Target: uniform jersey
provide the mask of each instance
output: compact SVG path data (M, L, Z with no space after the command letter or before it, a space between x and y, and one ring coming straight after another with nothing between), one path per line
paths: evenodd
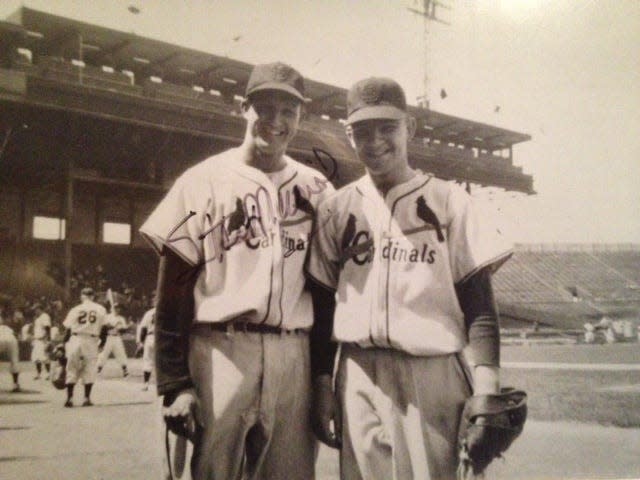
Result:
M127 324L125 319L123 316L114 314L106 314L105 324L108 328L108 335L117 335L123 330L127 328Z
M355 343L365 347L395 348L416 355L438 355L460 351L467 343L464 319L454 286L485 266L506 260L512 252L497 230L487 227L486 218L479 219L469 196L461 187L421 173L409 181L393 188L383 198L368 175L340 190L321 205L318 214L318 231L314 238L306 272L316 281L335 291L337 303L334 319L333 337L337 341Z
M159 250L164 246L170 248L186 261L198 276L194 290L196 322L222 322L240 317L245 321L268 324L289 329L311 327L312 311L310 296L303 291L304 281L302 270L314 218L313 210L320 200L333 190L329 182L317 171L286 157L286 167L278 172L266 174L241 162L241 150L236 148L207 159L186 171L177 181L139 231ZM283 288L285 276L287 288Z
M34 339L41 340L45 339L47 335L46 328L52 326L51 318L46 312L42 312L34 321Z
M6 325L2 324L1 326L0 324L0 340L15 340L16 338L14 333L12 329Z
M21 336L21 340L25 341L30 339L32 327L33 323L26 323L22 326L20 336Z
M140 336L143 328L147 328L147 338L153 336L154 332L155 322L155 307L146 311L141 320L138 330L138 334L137 341L141 343L141 338Z
M103 306L90 300L86 300L71 309L68 313L63 323L64 327L71 330L72 334L92 336L98 337L101 329L105 322L106 310Z

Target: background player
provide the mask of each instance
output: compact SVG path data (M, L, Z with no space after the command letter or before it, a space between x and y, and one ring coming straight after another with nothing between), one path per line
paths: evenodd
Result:
M142 349L143 371L144 391L148 390L150 378L153 370L155 351L154 344L155 346L155 306L144 313L138 329L137 343L138 349Z
M284 153L298 129L305 97L303 79L295 69L281 63L254 66L248 82L242 114L247 121L243 145L207 159L183 174L140 230L161 253L156 310L156 366L158 394L164 395L165 418L170 429L185 434L193 428L193 408L198 398L203 431L195 451L200 452L193 463L195 479L226 478L313 479L316 445L309 422L310 378L308 368L308 332L313 321L310 295L304 291L303 265L312 228L316 204L333 188L320 173L293 160Z
M67 398L64 407L72 407L74 388L77 381L82 380L84 384L84 399L83 406L89 406L93 405L90 398L92 387L96 377L99 336L105 321L106 311L103 306L93 301L94 297L94 289L86 287L81 290L81 303L70 310L62 324L67 330L65 338L65 352L67 359L66 374Z
M320 204L317 223L322 226L313 238L308 270L316 315L311 346L314 383L314 425L320 439L334 447L341 445L341 477L346 479L455 478L457 465L457 436L462 406L470 393L499 393L499 333L489 271L510 256L510 251L476 214L470 196L461 188L409 167L407 147L416 127L415 119L408 116L404 92L394 80L374 77L358 82L348 91L347 136L368 173ZM331 379L335 346L330 343L331 334L342 346L336 381L337 405ZM472 384L461 352L469 340L475 365Z
M7 308L2 305L0 312L0 359L6 360L10 362L10 369L13 381L13 387L11 391L15 393L21 391L21 388L19 384L19 347L17 339L12 329L4 323L7 313Z
M106 340L98 356L97 365L97 371L100 373L109 357L113 352L115 360L120 364L124 378L129 375L127 367L127 356L121 334L129 329L126 319L121 315L122 309L119 304L113 304L111 313L106 315L105 325L102 327L106 329Z
M36 375L33 379L37 379L41 378L42 366L44 364L46 371L46 380L49 380L50 362L48 351L49 342L51 341L50 332L52 326L51 317L44 310L41 304L37 303L33 307L35 315L33 331L33 336L31 357L31 361L34 362L36 369Z

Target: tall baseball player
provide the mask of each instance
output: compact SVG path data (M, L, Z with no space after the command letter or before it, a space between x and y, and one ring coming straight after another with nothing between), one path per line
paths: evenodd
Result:
M409 167L407 145L415 131L416 121L408 115L404 92L395 81L384 78L370 78L356 83L348 93L347 136L368 174L325 200L318 209L318 233L313 238L307 270L314 299L315 323L310 340L314 385L314 428L319 438L330 446L340 447L342 479L451 479L456 477L458 424L465 399L474 393L497 393L499 386L499 332L489 273L510 255L510 250L478 216L469 195L463 189ZM342 346L333 391L332 374L336 347L331 338ZM469 342L475 366L471 372L461 353Z
M72 407L75 384L81 379L84 385L84 399L83 406L89 406L93 405L90 398L91 392L97 373L97 362L99 337L105 322L106 310L101 304L94 302L94 292L92 288L86 287L81 290L81 303L70 310L62 325L67 329L65 337L65 352L67 360L66 373L67 398L64 407Z
M47 348L51 338L50 331L52 326L51 317L44 310L41 304L37 303L34 306L35 317L33 331L34 338L32 342L31 361L34 362L36 369L36 375L33 380L41 378L42 366L44 364L46 372L46 380L49 380L50 364L50 360L47 352Z
M170 430L193 435L194 411L201 428L196 428L192 472L195 479L225 478L278 479L313 479L316 445L309 421L310 379L308 368L308 332L312 323L312 300L304 288L303 268L317 203L333 190L325 177L284 154L298 128L305 99L303 79L296 70L282 63L256 65L249 78L243 110L247 125L242 145L207 159L183 174L140 230L161 253L156 310L156 364L158 393L164 396L164 416Z
M19 369L18 365L19 359L19 347L17 339L12 329L5 324L4 312L0 312L0 358L10 362L10 369L13 381L13 387L11 392L16 393L21 391L21 388L19 384Z
M144 313L138 329L139 333L137 340L138 349L142 349L143 371L143 390L147 391L149 387L149 383L154 364L155 348L155 306Z
M102 348L99 353L97 363L97 372L100 373L109 357L113 353L115 360L120 364L124 378L129 375L127 367L127 358L121 334L128 329L127 320L121 315L122 307L118 304L112 304L113 313L107 314L104 327L106 330L106 340Z

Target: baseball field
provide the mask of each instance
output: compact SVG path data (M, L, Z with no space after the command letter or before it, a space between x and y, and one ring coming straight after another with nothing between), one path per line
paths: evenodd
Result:
M609 345L521 346L503 348L503 383L523 388L529 393L529 420L522 435L501 460L494 462L487 473L487 479L557 480L562 479L640 479L640 343ZM94 407L81 407L81 389L76 389L76 408L63 408L64 393L53 388L49 382L33 379L33 366L27 362L22 364L22 393L9 393L11 386L7 363L0 365L0 479L136 480L157 479L160 475L161 436L154 391L142 391L141 361L132 359L129 378L122 378L119 368L113 360L108 363L94 389ZM337 452L321 447L317 466L318 480L338 479Z

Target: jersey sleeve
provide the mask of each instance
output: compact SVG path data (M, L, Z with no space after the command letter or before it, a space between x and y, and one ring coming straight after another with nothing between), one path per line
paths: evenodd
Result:
M495 218L481 215L471 196L459 187L454 187L449 195L448 208L452 219L449 226L448 245L450 253L451 270L456 284L465 280L484 267L491 266L496 269L512 255L512 246L504 237L496 226Z
M140 233L144 236L159 253L166 247L170 248L179 256L191 265L196 265L203 259L203 253L201 237L203 230L205 210L207 196L199 187L197 179L188 181L195 176L183 176L179 178L140 229Z
M340 265L339 262L339 253L335 239L335 219L333 214L333 210L329 205L333 202L322 201L318 208L316 226L311 239L309 257L308 255L305 267L305 272L308 277L333 291L337 288Z

